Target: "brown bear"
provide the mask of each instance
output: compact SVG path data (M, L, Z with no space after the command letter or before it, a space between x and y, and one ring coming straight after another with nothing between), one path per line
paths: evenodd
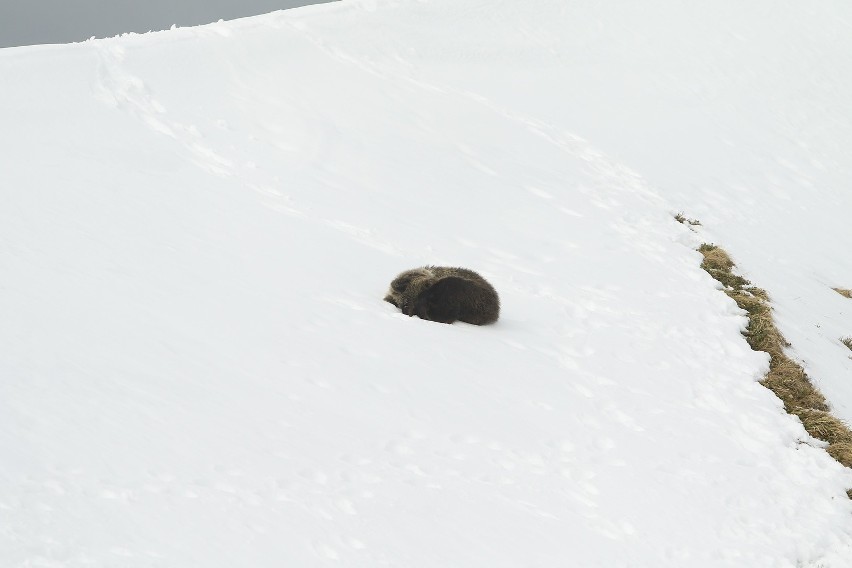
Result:
M457 320L477 325L483 325L493 323L498 319L500 306L498 295L492 285L475 272L467 269L454 267L425 266L403 272L394 279L384 300L401 309L408 316L416 315L422 319L450 324Z

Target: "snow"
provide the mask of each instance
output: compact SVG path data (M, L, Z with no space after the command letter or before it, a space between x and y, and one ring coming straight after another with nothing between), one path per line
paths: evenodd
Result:
M852 303L830 289L852 286L849 234L852 126L846 107L852 98L850 9L845 3L603 3L350 0L204 26L67 45L0 50L0 176L0 345L0 566L354 566L847 567L852 557L852 474L832 460L759 382L769 363L741 338L745 316L701 268L697 245L707 240L727 248L746 276L770 292L782 332L840 417L852 421L851 359L838 337L852 334ZM501 294L502 318L493 326L443 325L406 317L381 298L397 272L426 264L464 265L485 275ZM678 210L703 222L696 233L672 220Z

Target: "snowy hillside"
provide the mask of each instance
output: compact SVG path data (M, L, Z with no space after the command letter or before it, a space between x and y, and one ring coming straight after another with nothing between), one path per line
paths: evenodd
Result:
M730 252L742 273L770 293L783 334L840 417L852 421L852 354L838 339L852 334L852 302L830 288L852 288L849 218L852 211L852 118L852 8L845 3L737 2L636 4L453 0L351 0L212 25L70 45L0 49L0 567L303 567L847 567L852 564L852 473L831 459L760 383L769 361L743 340L744 315L700 267L699 243L716 241ZM407 317L382 299L391 279L402 270L427 264L466 266L482 273L501 293L501 319L492 326L444 325ZM672 219L679 210L703 223L695 233Z

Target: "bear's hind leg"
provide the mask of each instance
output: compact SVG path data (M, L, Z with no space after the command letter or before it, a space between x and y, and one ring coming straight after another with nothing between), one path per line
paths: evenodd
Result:
M450 324L459 319L461 311L460 300L464 293L465 288L470 286L469 282L462 278L454 277L444 277L419 295L414 307L414 313L422 319Z

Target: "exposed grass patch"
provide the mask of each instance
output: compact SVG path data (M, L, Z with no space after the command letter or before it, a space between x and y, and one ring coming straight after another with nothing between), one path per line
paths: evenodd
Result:
M782 401L787 412L796 415L810 435L828 443L828 453L846 467L852 467L852 430L841 420L831 415L825 398L813 385L800 365L785 355L784 348L790 346L778 329L774 322L768 295L765 290L752 286L749 281L733 273L734 263L728 254L716 245L705 244L698 248L704 257L701 267L715 279L725 286L725 293L735 301L739 307L748 313L749 324L743 334L752 349L767 352L770 356L770 369L761 384L773 391ZM840 339L852 350L852 337ZM847 493L852 500L852 488Z
M734 264L728 255L723 249L711 244L702 244L699 250L704 256L701 267L717 280L721 282L726 288L732 288L741 289L751 283L739 276L734 274L731 270Z
M844 296L848 298L852 298L852 289L836 288L831 288L835 291L843 296Z
M765 386L774 392L783 402L787 412L798 415L808 410L827 411L828 406L823 395L813 387L801 366L784 355L783 357L771 358L769 372L761 382Z
M842 343L851 350L852 350L852 337L844 337L840 339L841 343Z
M683 213L679 212L674 217L679 223L691 225L692 226L701 225L700 221L694 219L690 219L684 216Z

